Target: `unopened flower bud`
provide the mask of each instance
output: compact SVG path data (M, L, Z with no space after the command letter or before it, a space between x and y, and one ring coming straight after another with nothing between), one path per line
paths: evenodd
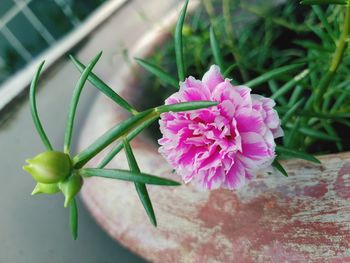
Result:
M38 155L32 159L25 160L29 164L23 167L24 170L31 174L34 180L40 183L49 184L57 183L65 179L71 174L72 166L70 158L67 154L61 152L51 151L47 151Z
M70 202L80 190L83 184L83 180L81 176L77 174L74 174L68 178L60 183L59 186L62 192L65 197L64 207L66 207L68 206Z
M32 193L32 195L41 194L41 193L48 194L54 194L60 191L58 184L49 184L37 183L37 184L34 189Z

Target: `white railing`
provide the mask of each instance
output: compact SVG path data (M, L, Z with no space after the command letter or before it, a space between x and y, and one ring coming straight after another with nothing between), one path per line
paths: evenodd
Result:
M49 31L36 15L31 11L28 5L32 0L13 0L15 5L0 18L0 32L9 42L18 54L27 62L26 66L7 79L0 87L0 110L5 106L22 91L28 86L38 65L42 60L46 60L45 69L46 69L65 53L69 50L86 36L94 29L125 3L129 0L111 0L107 1L98 8L86 19L81 23L77 20L68 4L63 0L55 0L56 4L61 8L63 12L71 21L75 28L57 41L50 33ZM39 55L33 58L31 54L16 37L6 25L21 11L36 30L48 44L50 47ZM5 63L4 59L0 57L0 65Z

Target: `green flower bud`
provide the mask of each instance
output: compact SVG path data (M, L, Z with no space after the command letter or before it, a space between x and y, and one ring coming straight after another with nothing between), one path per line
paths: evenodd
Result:
M64 207L66 207L68 206L70 202L80 190L83 184L83 179L80 175L74 174L65 180L59 183L59 187L65 197Z
M34 189L32 193L30 194L34 195L41 194L41 193L48 194L54 194L60 191L58 184L49 184L37 183L37 184Z
M32 159L25 160L29 164L23 167L23 169L32 175L33 179L37 182L47 184L57 183L67 178L71 174L72 166L70 158L67 154L61 152L51 151L47 151L38 155Z

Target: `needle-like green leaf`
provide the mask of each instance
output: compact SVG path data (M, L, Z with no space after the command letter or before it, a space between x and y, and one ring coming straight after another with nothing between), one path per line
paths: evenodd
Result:
M276 151L278 154L279 155L292 157L309 161L316 163L321 163L318 159L311 155L304 152L299 152L301 151L294 150L280 146L276 146Z
M348 0L303 0L299 3L305 5L318 5L329 4L333 4L346 5L348 2Z
M135 115L137 112L129 103L120 96L111 88L104 82L92 72L90 72L90 74L88 78L88 81L99 90L102 92L116 103L126 110ZM83 64L78 60L71 55L70 58L81 73L85 70L86 66Z
M287 172L277 159L276 158L272 164L272 166L278 170L280 172L286 177L288 177L288 173Z
M64 140L64 152L68 154L69 154L70 150L72 136L73 130L73 126L76 113L77 106L80 96L81 93L86 81L88 78L93 68L98 61L102 54L102 52L100 52L88 65L84 70L81 75L78 81L74 90L68 114L67 122Z
M304 63L299 63L301 64L296 64L284 66L270 71L244 84L244 85L249 87L251 88L259 85L265 82L278 76L291 72L300 67L304 65Z
M228 75L232 72L231 71L238 67L238 65L239 64L235 63L231 65L227 68L223 74L223 75L225 78L229 76Z
M220 46L214 31L213 27L210 27L210 43L211 47L215 62L218 65L221 70L224 70L223 65L223 60L222 55L220 50Z
M141 202L151 222L154 226L157 226L157 223L152 204L145 184L139 183L135 183L135 187L136 189ZM128 141L125 137L123 143L128 162L131 172L141 173L132 150Z
M177 186L182 185L175 181L168 179L152 175L124 170L116 169L105 169L87 168L79 169L78 172L81 176L85 177L89 177L94 176L108 178L134 182L145 184L159 185L172 186Z
M127 140L130 141L133 139L151 124L156 120L157 120L159 116L156 116L144 122L128 133L126 137ZM101 162L96 168L104 168L120 151L123 147L123 143L121 142L119 142L117 146L112 149L105 157Z
M53 149L51 144L42 126L40 119L38 115L36 103L36 92L38 84L40 73L45 62L44 60L39 66L31 83L30 90L30 106L32 118L36 129L41 139L47 150L51 150Z
M322 24L326 31L325 37L327 37L331 40L329 41L335 41L335 37L333 33L334 32L331 27L330 23L329 23L327 18L323 10L319 6L315 5L311 7L312 8L314 12L320 20Z
M189 0L186 0L184 5L179 15L179 18L176 25L175 32L175 40L174 38L175 44L175 51L177 68L178 72L178 76L180 81L184 81L185 79L185 69L183 53L183 41L182 36L183 38L182 31L183 27L186 13Z
M338 137L338 135L336 131L333 127L333 126L329 124L326 120L321 120L322 125L329 135L334 137ZM336 146L339 152L340 152L344 151L343 146L344 145L340 142L336 142Z
M290 97L288 104L288 107L294 106L293 105L298 102L299 97L304 94L302 94L303 88L301 85L297 85L294 89L291 96Z
M299 127L299 132L312 138L314 138L329 141L339 142L341 141L339 137L330 135L321 131L316 130L303 126L305 127ZM288 124L285 126L292 129L294 125L290 124Z
M306 69L285 84L279 89L270 97L273 99L275 99L285 94L293 88L297 84L307 76L310 72L310 70L308 69Z
M273 79L272 79L267 82L270 90L271 92L271 94L273 94L278 91L279 88L277 82ZM280 96L275 99L275 100L278 104L282 105L286 105L287 103L287 101L285 97L284 96Z
M155 107L156 112L161 113L159 114L166 112L177 112L194 110L211 107L217 105L217 102L207 101L194 101L192 102L186 102L174 104L167 105L163 105L156 108Z
M312 129L305 127L300 127L299 130L302 133L308 136L318 139L329 141L340 142L341 140L339 137L330 135L326 133Z
M334 119L338 120L339 119L350 118L350 113L348 112L330 113L322 113L305 110L297 110L296 113L297 114L301 116L309 117L313 117L323 119ZM290 109L286 107L279 107L277 108L278 112L284 113L288 111Z
M111 143L134 129L138 126L152 118L159 115L152 109L150 109L133 116L126 120L116 125L106 132L87 148L73 158L73 166L76 168L80 168L88 162L92 158L106 147Z
M164 71L160 68L153 64L144 60L137 58L135 58L136 62L146 70L158 77L161 80L165 83L168 84L177 89L179 88L179 84L178 81L169 74Z
M73 198L70 203L69 208L70 206L70 210L69 223L72 236L73 239L76 240L78 236L78 211L76 202L75 198Z
M282 125L285 125L295 113L304 101L305 99L303 98L300 100L291 107L284 115L281 121Z

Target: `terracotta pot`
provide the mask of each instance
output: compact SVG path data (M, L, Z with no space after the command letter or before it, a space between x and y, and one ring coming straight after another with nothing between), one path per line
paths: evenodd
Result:
M125 182L99 178L87 179L82 190L82 197L87 207L98 222L112 237L147 260L164 263L169 262L350 262L350 152L319 157L323 165L318 165L298 160L291 160L283 163L291 176L287 178L277 173L259 175L239 191L217 190L209 192L199 192L189 185L173 188L152 186L148 187L158 222L158 227L154 228L149 221L139 200L133 184ZM126 118L126 113L101 94L97 99L91 110L82 133L79 148L81 151L96 138L115 124ZM180 179L172 173L172 169L157 151L157 147L150 139L141 135L131 143L142 171L164 177ZM130 68L115 76L111 86L121 88L117 91L132 102L137 91L130 83L134 71ZM158 29L145 37L134 55L146 55L161 38ZM109 167L128 168L123 151L110 163ZM101 159L105 151L88 164L94 167ZM176 16L174 15L166 24L171 25Z

